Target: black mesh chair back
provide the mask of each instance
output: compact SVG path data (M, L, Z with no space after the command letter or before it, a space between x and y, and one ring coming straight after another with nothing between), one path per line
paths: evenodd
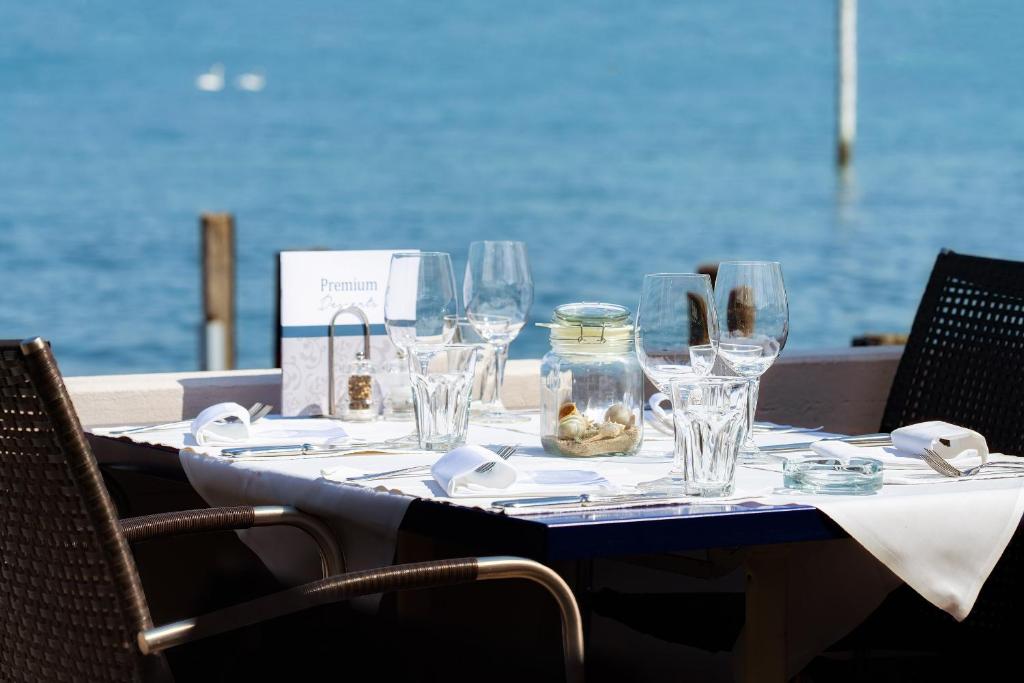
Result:
M40 339L23 342L0 341L0 680L31 681L53 680L130 681L146 677L156 657L142 657L135 640L141 630L152 625L136 568L116 522L116 515L48 345Z
M966 255L943 249L937 259L919 307L890 392L880 431L887 432L902 426L928 420L942 420L975 430L984 435L992 451L1024 455L1024 419L1020 416L1024 398L1024 263ZM879 610L879 614L910 615L912 625L901 627L930 639L937 647L955 637L966 643L970 638L991 644L994 638L1006 638L1015 632L1011 626L1024 606L1024 592L1020 588L1020 568L1024 566L1024 540L1018 534L1009 544L987 580L968 618L957 626L952 618L932 607L905 586L892 594L886 604L893 612Z
M902 426L928 420L943 420L975 430L984 435L993 451L1024 455L1024 421L1020 412L1024 401L1024 263L965 255L943 249L938 257L921 301L890 392L880 431L887 432Z

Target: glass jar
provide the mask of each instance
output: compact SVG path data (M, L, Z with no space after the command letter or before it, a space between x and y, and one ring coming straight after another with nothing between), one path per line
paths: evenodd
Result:
M380 390L375 378L375 372L372 364L361 352L356 354L356 359L345 367L344 371L345 381L342 418L349 421L371 421L377 419L380 409Z
M383 365L382 370L377 379L381 387L383 403L383 414L385 420L410 421L414 419L411 384L407 360L403 357L390 359Z
M551 454L580 457L635 454L642 443L643 417L643 374L633 349L632 323L629 310L614 304L584 302L561 305L555 309L552 322L539 324L550 329L551 350L543 357L541 369L540 434L545 451Z

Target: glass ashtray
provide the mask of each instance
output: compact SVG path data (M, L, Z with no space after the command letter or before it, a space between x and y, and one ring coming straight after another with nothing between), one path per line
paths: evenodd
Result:
M866 457L856 457L842 458L821 456L813 457L787 459L783 466L784 484L785 488L811 493L824 494L840 494L853 495L874 493L881 489L883 482L883 463L878 459Z

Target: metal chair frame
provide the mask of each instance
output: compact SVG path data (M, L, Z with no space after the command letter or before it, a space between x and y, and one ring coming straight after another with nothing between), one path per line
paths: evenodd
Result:
M166 672L159 653L169 648L314 607L366 595L504 579L526 579L543 587L557 603L562 623L562 641L566 681L583 681L584 649L582 624L577 602L564 580L550 568L528 559L505 556L440 560L345 573L344 555L329 527L322 520L287 506L241 506L172 512L119 520L47 342L37 337L23 342L0 342L0 559L0 678L7 680L37 680L43 678L99 678L130 681ZM303 530L319 545L324 579L197 617L154 627L128 543L186 533L241 529L270 525L289 525ZM26 631L25 624L34 617L46 623ZM66 561L65 566L53 566L55 556Z

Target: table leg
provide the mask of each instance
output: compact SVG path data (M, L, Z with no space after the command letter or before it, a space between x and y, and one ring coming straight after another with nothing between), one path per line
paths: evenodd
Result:
M785 545L757 547L751 550L746 560L746 618L741 659L738 663L740 681L747 683L786 682L787 630L787 594L788 550Z

